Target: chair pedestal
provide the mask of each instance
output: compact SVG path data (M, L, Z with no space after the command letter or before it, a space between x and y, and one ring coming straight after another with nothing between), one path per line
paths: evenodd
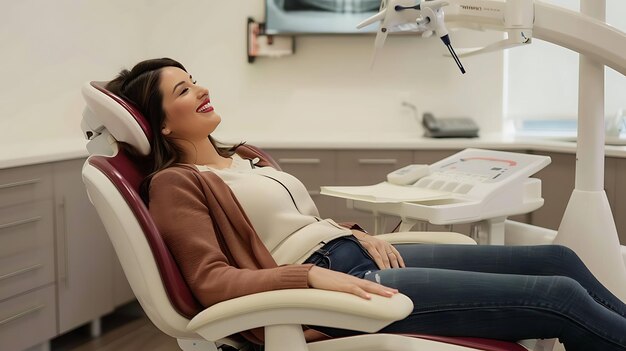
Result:
M268 351L280 350L299 351L308 351L309 349L306 342L302 328L302 325L294 324L286 324L284 325L271 325L265 327L265 349Z
M218 351L215 343L204 340L198 339L193 340L189 339L177 339L178 344L182 351Z

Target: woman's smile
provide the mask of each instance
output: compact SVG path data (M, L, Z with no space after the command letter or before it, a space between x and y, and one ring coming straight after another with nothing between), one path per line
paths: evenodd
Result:
M214 111L214 109L210 102L210 98L206 98L202 103L196 110L196 112L203 113L208 113Z

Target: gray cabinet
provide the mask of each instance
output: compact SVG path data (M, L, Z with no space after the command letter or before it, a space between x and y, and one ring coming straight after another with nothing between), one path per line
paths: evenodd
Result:
M557 230L559 226L572 192L575 186L576 155L570 154L543 152L533 152L537 154L551 156L552 163L541 171L537 173L536 177L542 179L542 191L545 201L544 206L530 214L531 224ZM624 183L626 179L626 159L618 158L606 158L604 180L606 193L615 221L621 244L626 244L626 221L623 214L626 210L626 187Z
M371 185L384 181L388 173L412 163L413 163L413 152L406 150L343 150L337 152L337 185ZM358 223L366 230L370 232L374 232L374 220L372 214L347 208L346 204L346 200L338 199L339 203L334 218L338 221L354 221ZM386 231L391 231L400 221L389 221L388 226Z
M54 285L49 285L44 287L23 293L4 301L0 301L0 345L3 351L20 351L44 343L51 338L56 335L55 304Z
M334 218L333 216L337 203L335 199L320 195L320 187L336 183L335 171L336 165L336 153L326 150L266 150L280 166L282 170L297 177L304 184L315 203L319 211L322 218Z
M51 169L49 165L32 166L0 170L0 344L3 351L18 351L45 342L56 334L54 256L53 191Z
M544 200L544 205L537 210L531 213L531 224L556 230L559 226L574 186L575 180L575 155L571 154L552 153L534 152L534 154L545 155L551 157L552 162L545 168L534 176L542 180L542 193Z
M117 306L131 301L134 297L123 274L103 226L88 199L81 177L81 171L84 159L29 166L0 169L0 348L4 351L21 351L40 344L45 346L52 337L99 318Z
M54 177L57 247L57 283L59 332L64 333L112 311L114 306L112 295L113 269L113 250L103 226L94 208L90 205L80 172L84 159L54 163Z
M413 152L413 163L418 164L431 164L438 161L450 156L462 150L460 149L456 150L421 150Z

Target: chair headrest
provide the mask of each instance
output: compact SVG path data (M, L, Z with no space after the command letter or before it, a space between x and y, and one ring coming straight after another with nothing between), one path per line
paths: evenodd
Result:
M102 141L110 136L116 141L120 141L131 145L142 155L148 155L151 149L150 142L152 138L152 133L147 120L135 106L105 89L106 82L93 81L83 84L82 93L87 105L83 113L83 119L81 126L89 142L88 147L90 153L99 153L107 154L106 146L112 141Z

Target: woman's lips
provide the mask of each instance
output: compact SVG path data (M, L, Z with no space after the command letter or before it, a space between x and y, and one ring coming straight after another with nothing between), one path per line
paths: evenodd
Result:
M210 100L208 99L206 99L196 110L196 112L201 113L206 113L210 112L214 110L213 106L210 104Z

